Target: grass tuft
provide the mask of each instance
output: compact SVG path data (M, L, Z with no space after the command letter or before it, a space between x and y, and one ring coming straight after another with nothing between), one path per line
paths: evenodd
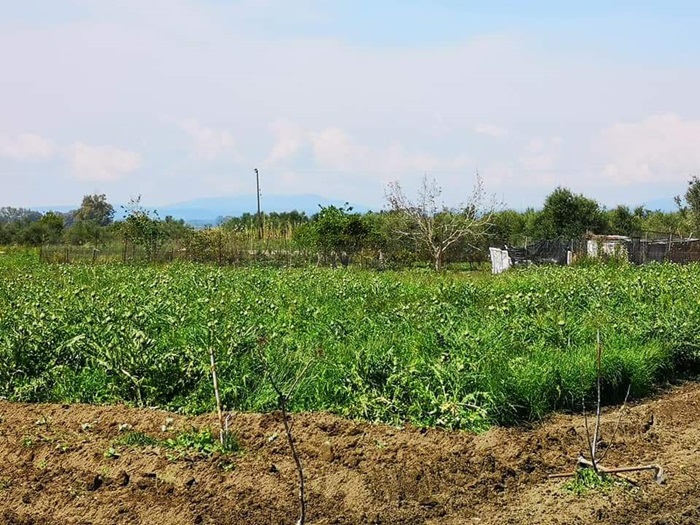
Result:
M617 483L614 477L604 473L596 473L592 468L578 468L573 478L568 481L563 485L566 491L579 496L585 495L591 491L606 492L610 491Z

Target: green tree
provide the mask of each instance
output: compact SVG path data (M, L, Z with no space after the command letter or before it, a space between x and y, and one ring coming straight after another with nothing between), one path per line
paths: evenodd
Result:
M141 196L131 199L129 203L125 208L127 215L124 221L120 224L120 228L125 239L139 246L145 248L148 260L150 261L154 260L162 244L166 238L166 230L155 212L153 214L141 206Z
M37 221L42 217L41 213L30 209L9 207L0 207L0 223L22 223L26 224Z
M352 207L347 205L338 207L332 206L321 207L321 211L312 218L311 222L305 223L298 228L294 230L294 239L297 244L304 247L313 247L326 255L335 252L355 253L365 247L366 242L370 236L370 222L361 215L352 212Z
M685 217L681 212L665 212L658 210L646 213L642 221L642 231L654 234L671 234L686 237L691 235L691 226L688 220L687 213Z
M71 244L78 245L83 245L90 244L94 246L105 246L109 239L110 235L107 227L99 226L95 221L75 221L71 227L67 228L64 234L65 239Z
M57 244L61 242L64 230L64 218L62 214L50 211L43 215L41 219L38 222L44 230L43 244Z
M638 207L632 210L627 206L623 205L619 205L605 213L608 225L608 232L612 234L631 236L640 236L642 233L643 220L647 212L643 207Z
M517 245L526 243L527 239L527 215L514 210L504 210L494 214L493 219L493 227L491 233L491 241L492 245L500 246L509 245Z
M0 211L0 244L21 244L33 246L38 246L50 242L59 242L63 228L63 217L51 211L44 215L39 212L23 208L3 207Z
M568 239L579 238L589 231L595 233L603 233L608 229L604 214L597 202L580 194L574 194L567 188L557 187L546 199L542 210L534 223L536 236L542 239L560 237Z
M173 240L187 238L193 230L193 228L187 224L183 219L176 219L169 215L164 218L164 220L160 222L160 227L165 238Z
M73 244L82 245L91 242L94 246L105 245L108 237L107 227L112 224L114 213L114 209L112 205L107 202L106 195L102 194L84 195L80 208L67 213L65 216L65 224L69 225L66 235L67 240Z
M323 207L316 217L316 228L318 236L317 244L322 249L326 251L355 251L361 247L362 243L368 232L359 214L351 214L352 208L348 206L340 207L331 206Z
M217 219L217 222L221 227L228 231L244 231L251 228L257 228L257 215L246 212L239 216L229 216ZM264 220L264 213L263 218Z
M112 223L114 217L115 211L112 205L108 202L105 194L96 194L92 195L84 195L82 203L76 214L76 219L80 221L90 221L100 226L107 226Z
M0 246L6 246L14 244L16 242L15 235L15 229L13 223L4 223L0 222Z
M46 236L46 228L39 221L35 221L24 226L18 233L18 240L20 244L31 246L39 246L43 244Z
M693 235L700 235L700 178L694 174L688 183L688 187L684 195L685 207L679 196L674 199L679 207L681 215L688 220Z

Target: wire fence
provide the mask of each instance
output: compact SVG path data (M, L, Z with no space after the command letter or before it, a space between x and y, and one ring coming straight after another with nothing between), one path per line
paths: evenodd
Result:
M56 245L39 247L39 260L45 263L64 264L89 264L122 263L126 264L153 263L170 263L179 262L213 264L224 266L259 266L292 267L325 266L333 267L354 266L365 268L389 268L398 266L402 262L387 257L379 250L363 250L350 253L332 250L328 251L304 250L290 244L285 247L278 244L275 249L267 249L263 247L252 249L238 245L224 242L200 246L188 246L176 243L155 247L144 246L125 241L122 245L113 244L101 247Z
M588 259L627 261L632 264L665 263L687 264L700 261L700 239L687 239L665 234L663 235L646 235L642 237L606 236L593 236L589 238L568 240L560 238L551 240L542 240L519 247L509 246L502 248L489 248L492 265L492 273L499 273L512 266L543 265L548 264L565 265Z
M425 263L423 256L412 249L394 250L367 249L348 251L336 250L303 249L291 240L277 239L272 242L242 242L230 236L214 235L187 240L170 241L154 245L145 245L126 240L101 246L52 245L39 247L39 259L46 263L78 264L131 263L162 263L183 262L216 264L222 266L238 266L257 265L281 267L337 266L351 266L380 269L405 268ZM683 239L675 237L616 238L612 240L602 236L596 239L559 239L543 240L519 247L507 246L500 250L510 259L509 265L518 266L549 264L564 265L587 258L617 259L639 264L670 262L680 264L700 262L700 239ZM469 264L469 268L477 268L489 259L481 250L461 251L449 253L444 262L453 266Z

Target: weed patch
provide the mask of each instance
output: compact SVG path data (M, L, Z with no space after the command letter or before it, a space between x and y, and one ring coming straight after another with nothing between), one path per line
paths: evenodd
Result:
M572 479L568 480L564 485L564 489L569 492L578 496L584 495L592 491L607 492L611 490L617 484L622 483L612 476L604 473L596 473L592 468L578 468Z

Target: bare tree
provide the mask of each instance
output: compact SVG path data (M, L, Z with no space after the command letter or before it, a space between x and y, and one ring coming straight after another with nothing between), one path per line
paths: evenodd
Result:
M487 199L483 186L483 180L477 171L475 184L472 193L467 202L453 208L446 206L441 199L442 191L435 179L430 179L424 174L416 201L407 197L398 181L390 182L386 189L385 196L391 210L399 214L403 220L395 230L396 234L410 238L429 252L433 260L435 270L441 270L444 263L444 255L449 248L458 243L465 242L472 248L477 248L476 244L487 236L492 226L494 213L501 207L494 197Z

